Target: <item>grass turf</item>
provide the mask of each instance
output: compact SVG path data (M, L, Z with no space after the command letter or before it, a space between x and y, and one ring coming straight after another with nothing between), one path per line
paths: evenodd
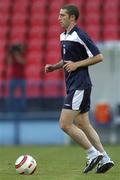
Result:
M94 170L87 174L83 174L82 171L85 164L85 158L86 154L85 153L82 149L77 146L25 146L11 147L7 146L9 147L0 147L0 180L32 180L85 180L100 180L104 178L104 180L120 180L120 146L105 146L105 148L110 155L113 160L114 160L115 164L114 168L112 169L108 172L104 174L95 174L95 170ZM33 156L36 160L38 165L36 170L34 174L32 175L20 175L16 174L14 165L16 158L23 154L29 154Z

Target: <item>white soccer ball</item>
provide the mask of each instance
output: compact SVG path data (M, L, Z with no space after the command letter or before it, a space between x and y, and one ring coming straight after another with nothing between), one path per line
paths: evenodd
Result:
M35 172L37 165L36 161L32 156L28 155L20 155L22 156L18 157L15 163L16 172L19 174L27 174L25 175L33 174Z

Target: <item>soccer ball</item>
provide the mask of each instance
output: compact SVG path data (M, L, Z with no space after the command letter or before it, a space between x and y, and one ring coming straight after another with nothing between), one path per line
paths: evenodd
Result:
M28 155L20 155L22 156L18 157L15 163L15 168L17 173L20 174L24 174L29 175L34 173L36 169L37 165L36 161L32 156Z

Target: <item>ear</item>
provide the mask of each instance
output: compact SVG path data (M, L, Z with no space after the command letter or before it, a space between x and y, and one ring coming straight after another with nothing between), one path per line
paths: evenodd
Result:
M75 15L71 15L71 17L70 15L71 19L75 21Z

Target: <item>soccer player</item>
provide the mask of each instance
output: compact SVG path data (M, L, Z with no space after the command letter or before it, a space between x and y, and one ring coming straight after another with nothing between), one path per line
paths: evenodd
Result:
M96 173L104 173L114 166L114 162L110 158L104 149L100 141L100 139L97 133L90 123L88 114L90 107L90 100L92 83L91 82L88 70L88 66L93 65L102 61L103 61L103 57L99 50L94 43L86 33L77 26L77 20L79 16L79 11L77 7L73 5L68 4L63 6L60 10L58 19L61 26L66 30L60 36L61 47L62 59L58 63L54 64L47 64L45 67L45 71L46 73L63 68L65 73L66 89L66 96L64 100L64 104L61 112L60 121L60 126L62 130L66 133L76 142L83 148L86 150L87 156L87 161L86 166L83 171L85 173L89 172L97 165Z

